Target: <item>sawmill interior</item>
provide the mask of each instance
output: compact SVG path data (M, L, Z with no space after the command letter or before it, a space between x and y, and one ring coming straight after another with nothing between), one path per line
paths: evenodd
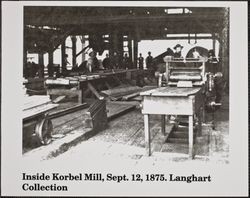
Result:
M82 157L89 155L115 155L137 161L145 158L178 161L189 160L216 161L228 164L229 150L228 140L229 130L229 9L221 7L98 7L24 6L23 83L24 102L23 111L23 158L52 159L73 155L78 155Z

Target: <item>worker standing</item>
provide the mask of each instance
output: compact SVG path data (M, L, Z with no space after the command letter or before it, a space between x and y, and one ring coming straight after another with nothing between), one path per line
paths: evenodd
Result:
M146 65L147 69L153 69L153 56L152 58L151 53L149 50L148 55L146 59Z
M206 66L206 72L210 72L210 73L214 74L214 82L215 94L216 96L215 101L216 103L220 103L222 98L222 95L225 83L223 79L223 76L221 72L222 69L221 68L217 58L216 58L214 50L209 50L208 53L208 60ZM220 106L216 107L219 108L219 107Z
M98 69L99 65L98 59L96 57L96 53L97 52L93 51L89 53L89 57L90 56L87 62L87 68L89 72L94 72Z
M144 65L144 58L143 58L141 53L140 53L138 58L139 68L139 69L143 70L143 65L144 67L143 63Z
M64 63L62 68L62 72L64 75L67 71L67 65L69 65L70 64L68 60L68 54L65 54L64 58L63 59Z
M111 60L110 62L109 54L106 54L106 56L103 61L102 63L105 70L106 69L112 69Z
M119 57L117 53L115 51L111 60L112 68L113 69L118 69L119 67Z
M127 53L126 53L123 58L122 64L124 69L130 69L131 67L130 59L129 58Z

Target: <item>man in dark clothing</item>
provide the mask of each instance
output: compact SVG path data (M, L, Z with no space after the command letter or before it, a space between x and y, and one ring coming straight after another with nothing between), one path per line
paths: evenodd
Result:
M120 67L119 62L119 57L117 53L115 51L114 54L111 60L112 68L113 69L118 69Z
M151 52L148 52L148 55L146 59L146 65L147 69L153 69L153 57L151 56Z
M144 59L142 56L142 54L140 53L138 58L139 68L140 69L142 70L143 69Z
M128 54L125 54L124 58L123 56L123 64L122 64L124 69L130 69L131 67L130 58L129 60Z
M175 58L183 58L181 52L183 48L184 47L179 44L177 44L173 49L175 50L174 57Z
M105 57L102 63L104 68L105 69L112 69L111 60L110 62L109 54L106 54L106 59Z
M206 67L206 71L209 72L213 73L214 74L221 71L221 68L219 67L218 60L215 55L214 50L209 50L208 53L208 59Z
M215 102L218 103L222 102L221 101L223 89L224 81L222 77L221 68L219 64L218 60L215 55L214 50L209 50L208 53L208 60L206 66L206 72L212 72L210 73L214 74L214 85L216 96Z

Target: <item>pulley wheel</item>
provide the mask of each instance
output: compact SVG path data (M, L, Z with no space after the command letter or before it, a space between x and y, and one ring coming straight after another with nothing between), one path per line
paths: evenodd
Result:
M51 120L47 118L45 118L41 120L36 124L35 131L35 132L41 144L45 145L49 144L52 140L52 136L51 135L53 130L53 126Z

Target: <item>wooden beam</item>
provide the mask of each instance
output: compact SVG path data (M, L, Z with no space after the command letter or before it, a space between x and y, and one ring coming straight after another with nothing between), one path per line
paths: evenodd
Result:
M103 99L102 95L101 97L100 95L94 87L89 81L87 84L88 87L95 96L99 99Z
M39 74L39 78L43 78L44 76L44 54L43 53L39 53L38 56L39 72L38 70Z
M136 38L134 41L134 51L133 49L134 53L134 68L137 68L137 64L138 54L138 42Z
M89 45L85 47L81 50L81 51L76 54L76 58L77 57L85 51L89 46Z
M132 40L130 35L129 34L128 45L128 50L130 62L132 63L133 59L132 61Z
M77 40L76 36L71 36L72 44L72 66L75 67L76 67L76 44Z
M215 34L213 32L212 37L212 46L214 53L215 51L215 46L216 42L215 38Z
M70 113L72 113L79 110L86 108L88 105L87 103L82 103L84 104L80 104L76 106L61 110L62 111L52 112L54 113L49 113L49 118L52 119L66 115Z
M53 60L53 51L49 51L48 54L48 73L49 77L53 77L53 71L54 73L53 68L53 63L54 65Z
M167 37L164 35L160 36L162 35L145 35L141 37L141 40L187 40L189 39L188 36L179 36L171 37ZM212 36L197 36L197 40L202 39L212 39ZM195 37L194 36L190 36L190 39L195 39Z
M63 74L66 70L66 63L67 65L66 60L66 51L65 44L65 40L64 40L61 45L61 62L62 72Z
M61 15L60 17L56 17L52 15L49 17L44 17L42 21L41 18L37 17L30 17L25 19L25 24L36 25L53 25L51 26L60 25L67 25L100 24L106 24L104 23L114 24L129 23L133 23L137 22L138 23L147 21L148 22L154 22L169 21L173 22L190 20L194 20L197 18L207 20L219 20L223 18L224 17L220 14L204 14L200 13L202 14L178 14L152 15L134 16L130 15L104 16L81 16L81 17L73 14L69 17L68 15Z

